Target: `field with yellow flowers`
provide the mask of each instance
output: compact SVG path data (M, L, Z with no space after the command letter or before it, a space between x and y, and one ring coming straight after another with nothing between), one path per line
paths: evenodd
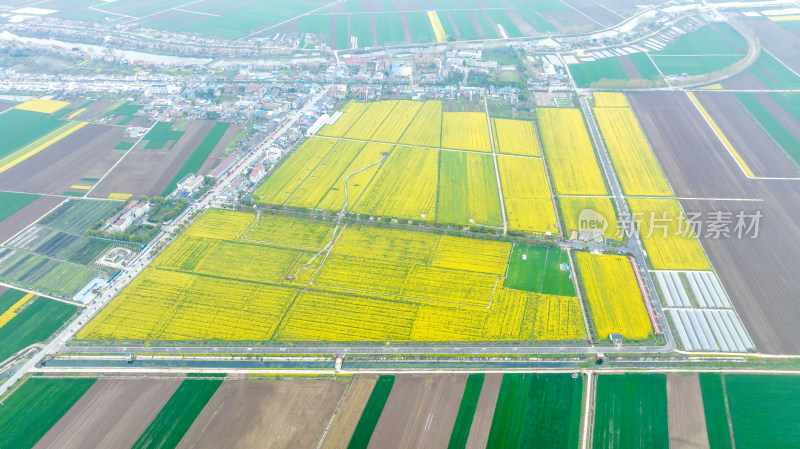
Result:
M504 200L508 217L509 229L517 231L540 233L549 232L558 233L555 213L551 198L551 194L542 160L538 158L527 158L501 155L497 157Z
M541 156L541 152L535 128L534 123L530 121L503 119L493 119L494 134L496 142L496 151L499 153L532 156Z
M408 145L440 148L441 144L442 124L442 102L439 100L431 100L425 102L419 110L416 115L403 134L398 143Z
M376 132L372 135L371 140L376 142L397 143L423 105L422 102L406 100L399 100L392 111L386 118Z
M677 200L673 199L649 199L629 198L628 202L635 219L639 222L640 236L653 269L658 270L711 270L710 264L698 240L692 230Z
M387 117L393 110L397 103L396 101L380 101L382 102L366 103L368 106L359 119L346 133L344 137L351 139L369 140L380 127Z
M248 341L480 341L580 340L586 338L577 298L553 296L503 287L512 243L369 226L347 225L333 236L333 223L265 214L214 210L204 213L78 335L80 340L186 341L213 340ZM333 238L331 249L310 263L313 256Z
M627 108L629 104L623 93L617 92L594 92L593 94L595 105L595 107L618 107Z
M343 137L350 129L364 114L370 106L370 103L360 102L350 100L342 109L342 114L333 125L324 125L319 131L317 135L335 137Z
M314 208L333 188L343 191L343 185L335 185L336 181L350 173L345 173L345 169L351 166L351 162L357 157L366 144L361 141L341 140L330 150L326 156L294 191L285 204L291 207L303 207ZM373 154L372 160L361 167L353 168L352 172L381 159L379 155L375 158Z
M254 194L261 202L281 205L286 202L321 162L338 141L334 139L320 138L310 138L294 151L294 153L285 158L275 172L270 175L259 187Z
M626 340L644 340L654 333L641 292L630 261L626 257L617 255L598 255L581 252L576 252L576 259L583 287L589 306L597 337L600 341L606 339L610 333L621 333Z
M544 152L553 180L555 192L559 194L592 195L607 195L604 179L599 167L590 138L584 124L583 117L579 109L563 108L538 108L537 113Z
M594 108L594 113L623 191L626 195L647 196L672 196L672 191L641 129L631 109L624 107Z
M442 120L442 137L441 146L445 148L486 152L491 152L491 145L487 119L485 113L469 112L444 112Z
M444 223L463 224L471 223L494 226L502 226L502 217L493 160L490 154L482 154L452 151L441 151L438 186L437 221Z
M609 239L622 240L622 234L620 231L616 213L610 197L572 197L560 196L558 201L564 226L565 236L570 238L572 231L581 231L580 220L581 212L587 209L596 212L606 219L607 226L603 234L604 238ZM578 237L586 239L591 237L581 235Z

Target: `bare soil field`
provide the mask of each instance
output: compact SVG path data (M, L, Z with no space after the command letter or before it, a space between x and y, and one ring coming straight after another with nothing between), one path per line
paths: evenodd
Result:
M768 89L758 78L749 71L742 72L743 73L721 82L722 86L726 89Z
M395 448L442 448L447 447L453 429L468 375L464 374L455 375L449 374L421 375L408 374L397 376L393 387L369 444L370 449Z
M348 445L377 380L377 376L356 376L352 381L339 408L336 412L331 427L325 436L321 447L324 449L336 449L346 447Z
M115 380L99 379L45 435L34 448L75 449L96 448L110 449L114 448L127 449L134 444L181 383L179 380Z
M733 232L730 238L715 238L704 230L700 240L715 270L752 340L760 352L775 354L799 354L800 349L796 341L797 324L800 320L800 303L796 299L800 286L797 268L800 264L800 209L800 181L756 180L746 178L686 96L679 93L628 94L629 100L665 173L677 195L702 199L681 199L680 203L686 212L700 212L706 215L713 212L731 213L733 222L729 228L733 231L737 213L754 214L761 211L757 238L750 238L752 233L740 239ZM723 201L714 199L747 198L761 201Z
M2 226L0 226L0 245L33 223L60 204L64 200L62 197L48 196L42 196L26 206L2 222Z
M797 177L799 174L793 163L786 154L752 117L733 95L727 92L697 92L697 97L728 139L756 176L767 177Z
M74 120L89 120L97 116L102 114L110 107L118 101L114 100L97 100L92 103L86 107L86 111L83 112L77 116L73 117Z
M593 0L562 0L567 4L580 11L590 17L606 26L611 26L621 22L625 19L607 9Z
M753 30L759 39L763 47L796 72L800 72L800 54L797 50L800 45L800 32L787 30L765 17L752 18L742 17L744 23Z
M694 374L668 374L667 379L667 386L669 433L669 448L674 449L706 449L710 448L707 431L701 390L698 375Z
M225 380L179 443L178 448L316 448L328 423L345 390L346 382L337 380Z
M8 102L4 101L0 101L0 113L5 111L15 106L15 103Z
M62 139L35 155L23 161L0 175L0 189L4 189L35 193L44 193L61 194L75 184L81 184L81 178L98 177L107 172L119 159L122 155L111 151L124 137L122 128L105 125L89 124Z
M503 374L498 373L484 375L484 381L477 405L466 446L467 449L482 449L486 447L497 402L502 381Z
M137 195L160 196L170 183L175 175L189 158L211 128L214 122L210 121L193 121L187 124L184 134L169 150L147 150L138 145L127 153L124 158L96 187L88 196L96 198L106 198L112 193L121 193Z
M768 93L761 92L759 93L753 93L754 97L769 111L771 115L777 119L786 130L799 140L800 140L800 123L790 114Z
M237 133L241 130L241 126L237 124L231 124L222 137L209 156L199 170L197 174L206 175L214 169L224 158L224 152L229 143L233 140Z

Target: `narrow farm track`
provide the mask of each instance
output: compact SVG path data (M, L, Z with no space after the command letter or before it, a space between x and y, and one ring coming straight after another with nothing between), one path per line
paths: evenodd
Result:
M500 204L503 223L503 235L507 235L508 229L508 222L505 207L502 188L499 171L496 149L495 148L495 142L491 120L488 109L488 104L487 99L484 95L484 103L489 134L493 159Z

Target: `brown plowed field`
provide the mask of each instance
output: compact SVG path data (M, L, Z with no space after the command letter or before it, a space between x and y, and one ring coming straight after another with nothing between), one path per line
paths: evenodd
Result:
M121 193L138 195L160 196L212 127L214 122L210 121L193 121L187 124L184 134L169 150L147 150L138 145L128 153L120 163L109 173L88 196L96 198L106 198L112 193Z
M65 198L52 196L42 196L26 206L2 222L2 226L0 226L0 245L33 223L60 204Z
M685 95L680 93L636 93L627 96L666 175L678 196L685 197L712 198L700 200L679 200L685 211L709 213L714 212L732 213L735 225L735 215L741 211L751 214L760 210L763 216L760 221L758 238L701 238L702 244L738 314L759 351L774 354L800 354L800 348L797 344L797 324L800 320L800 302L796 299L800 284L797 268L800 264L800 203L800 181L762 180L747 179ZM756 202L721 201L713 198L743 198L762 199Z
M336 449L346 447L349 443L363 411L369 399L371 393L377 380L377 376L356 376L352 381L338 410L334 418L330 429L323 441L322 449Z
M779 121L784 128L796 138L800 141L800 123L790 114L768 93L763 92L753 94L756 98L770 113L774 117Z
M235 124L231 124L200 169L197 174L206 175L218 165L223 158L226 147L233 139L240 130L242 126Z
M16 190L25 192L61 194L75 184L81 184L80 179L86 177L100 177L90 175L106 173L123 155L111 151L124 137L122 128L105 125L88 124L10 169L0 175L0 189Z
M114 449L112 448L128 449L133 445L149 425L180 384L180 380L113 380L99 379L45 435L34 447L38 449L43 448L64 449L73 448L78 449L95 448Z
M670 449L710 449L701 390L698 374L668 374L667 379L669 445Z
M3 112L15 106L15 103L8 102L4 101L0 101L0 112Z
M756 176L763 177L798 177L800 174L786 154L752 117L733 95L727 92L697 92L697 97L728 139Z
M179 444L177 448L285 448L289 449L316 448L330 419L344 392L346 385L345 381L323 380L226 380L213 396Z
M593 0L562 0L567 4L589 16L606 26L611 26L619 23L623 21L623 18L611 12Z
M502 381L503 374L495 373L493 374L486 374L471 427L470 432L466 446L467 449L482 449L486 447L497 402Z
M368 446L370 449L429 448L443 448L447 447L453 429L468 375L437 374L427 375L408 374L397 376L393 387Z

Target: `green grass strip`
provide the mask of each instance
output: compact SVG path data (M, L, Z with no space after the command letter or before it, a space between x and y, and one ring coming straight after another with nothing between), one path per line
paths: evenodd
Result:
M70 191L66 191L61 195L72 197L84 197L86 193L87 192L78 192Z
M450 449L465 448L470 432L485 376L482 372L478 374L472 374L468 377L452 433L450 439L448 447Z
M348 449L367 448L371 438L393 386L395 378L392 374L387 376L380 376L372 392L348 445Z
M0 361L4 360L21 350L32 344L47 340L78 311L78 307L62 302L40 297L36 299L15 316L7 323L0 328ZM7 447L0 444L0 448Z
M36 195L8 192L0 192L0 222L1 222L10 217L40 197Z
M720 449L731 449L730 429L728 423L727 414L723 392L721 375L717 373L700 373L699 378L701 387L709 444L711 448Z
M734 94L738 100L786 153L792 159L798 164L800 164L800 141L796 138L764 107L752 93L738 92Z
M179 181L189 173L197 173L227 130L231 124L228 123L215 123L214 125L186 162L181 168L161 196L166 196L176 189Z
M0 447L5 448L27 449L33 447L50 429L94 383L97 379L59 379L31 378L16 391L3 401L0 411L0 442Z
M217 380L185 379L134 445L133 449L156 448L163 449L176 447L195 420L222 383L223 379Z

